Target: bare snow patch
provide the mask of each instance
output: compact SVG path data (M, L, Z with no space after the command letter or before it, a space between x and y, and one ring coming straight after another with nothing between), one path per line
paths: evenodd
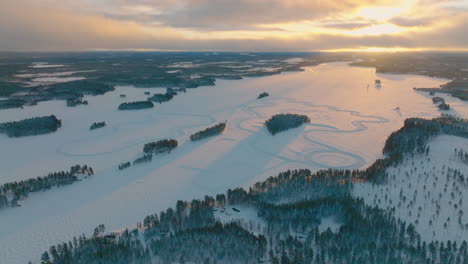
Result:
M321 222L319 226L318 227L319 232L324 232L328 230L329 229L334 233L338 232L340 227L341 227L342 223L341 223L335 218L337 217L333 215L331 216L325 217L321 219Z

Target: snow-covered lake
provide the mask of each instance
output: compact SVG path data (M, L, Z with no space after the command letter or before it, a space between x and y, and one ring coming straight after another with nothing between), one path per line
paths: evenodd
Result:
M411 117L432 117L441 115L427 94L415 92L412 87L434 87L449 81L413 75L376 74L373 68L350 67L345 63L330 63L308 68L304 71L235 81L217 80L216 86L191 89L175 97L172 101L158 105L154 109L133 111L116 111L121 102L147 99L146 91L161 93L161 89L138 89L130 87L117 87L116 91L100 96L86 97L90 105L68 108L64 101L43 102L36 106L0 111L0 122L11 121L37 116L55 114L62 122L62 127L54 134L13 139L0 134L0 184L44 175L50 172L67 169L73 164L86 164L92 166L96 174L90 179L65 187L33 194L21 203L22 207L0 210L0 263L26 263L30 260L37 260L41 253L53 244L69 240L84 233L89 235L97 225L104 224L110 230L133 226L145 216L165 209L181 199L187 200L223 192L230 188L250 185L286 169L305 168L315 170L323 168L361 168L370 164L381 155L381 150L388 135L402 126L404 119ZM173 137L179 141L179 147L167 155L158 156L150 163L138 165L123 171L116 170L119 163L133 160L141 154L144 142ZM268 133L262 123L272 115L287 112L306 114L312 119L310 124L272 136ZM227 119L227 129L222 135L198 142L189 142L189 135L199 130ZM443 95L452 107L451 113L468 117L468 106L460 100ZM104 120L108 126L89 132L89 125ZM264 90L271 96L259 100L255 98ZM382 80L382 87L374 88L375 79ZM120 94L126 94L127 98L120 98Z

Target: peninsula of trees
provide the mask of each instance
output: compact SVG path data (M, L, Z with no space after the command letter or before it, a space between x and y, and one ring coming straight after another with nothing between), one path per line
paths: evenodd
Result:
M9 137L20 137L38 135L52 133L56 131L61 125L61 121L54 115L49 116L37 117L12 122L0 123L0 133L4 133Z
M71 167L67 173L63 171L59 172L49 173L47 176L34 178L17 182L6 183L0 186L0 208L21 206L17 202L29 196L30 193L35 192L44 191L52 188L53 187L58 187L68 185L80 180L81 177L85 177L93 175L94 173L93 169L85 164L84 166L76 165Z
M134 102L129 102L121 103L118 108L120 110L135 110L153 108L154 106L154 104L152 102L148 101L136 101Z
M276 135L275 134L289 129L298 127L304 123L309 123L310 119L305 115L291 114L287 113L289 114L278 114L273 116L268 120L265 123L268 130L272 135Z
M216 125L205 129L201 131L195 133L190 136L191 141L195 141L204 139L208 137L214 136L220 134L225 130L227 121L223 123L220 123Z

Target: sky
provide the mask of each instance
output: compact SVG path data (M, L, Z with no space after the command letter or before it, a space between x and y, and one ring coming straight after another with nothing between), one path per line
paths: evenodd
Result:
M106 50L247 51L343 51L354 50L377 51L426 50L454 51L459 50L468 51L468 0L289 0L0 0L0 51L73 51Z

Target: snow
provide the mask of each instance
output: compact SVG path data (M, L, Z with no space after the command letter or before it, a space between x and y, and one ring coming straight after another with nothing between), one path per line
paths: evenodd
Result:
M28 67L33 68L39 69L42 68L54 68L63 67L66 65L58 64L49 64L46 62L33 62L31 66Z
M449 168L461 172L467 180L468 176L468 164L460 161L454 154L454 149L463 149L468 152L468 139L446 135L438 137L431 141L429 155L422 155L406 160L403 164L388 169L389 179L387 183L382 185L374 185L367 183L356 184L354 188L354 195L364 198L365 202L371 205L376 205L384 209L393 209L396 216L415 225L416 229L421 235L423 240L428 241L434 240L445 241L451 240L460 242L468 238L468 215L461 215L459 224L459 211L468 212L468 204L466 200L468 196L468 185L464 186L453 177L447 178ZM443 227L446 222L448 227Z
M321 222L319 226L318 227L319 232L324 232L328 230L329 228L333 233L337 233L339 230L342 224L342 223L339 222L334 215L326 217L325 217L321 219Z
M33 84L39 84L37 83L44 84L48 84L61 83L74 81L83 80L87 78L81 77L40 77L42 78L38 78L32 79Z
M248 186L286 169L306 168L317 170L323 168L357 168L367 166L380 156L383 145L388 135L402 126L405 118L416 116L429 118L441 114L429 99L420 93L413 91L412 87L435 87L448 81L413 75L376 75L374 69L351 67L344 63L330 63L308 68L303 72L292 72L272 76L231 81L217 80L216 85L191 89L186 93L181 93L169 102L156 105L154 109L131 111L117 111L120 102L144 100L148 97L142 90L129 87L117 87L115 91L99 96L84 96L90 105L70 108L62 101L42 102L35 106L0 111L0 122L11 121L38 116L54 114L62 120L62 126L56 133L33 137L9 138L0 134L0 157L2 169L0 184L43 175L58 170L66 170L74 164L87 164L94 168L95 175L74 185L33 194L21 203L22 207L0 211L0 263L26 263L37 258L53 244L69 240L83 233L90 234L96 225L105 224L107 230L117 230L134 225L146 216L175 205L177 200L188 200L224 192L229 188ZM140 156L145 142L172 137L179 141L179 147L170 153L158 156L150 163L138 165L122 171L117 171L117 165L125 161L131 161ZM312 123L271 136L262 123L274 114L287 112L307 114ZM198 142L188 141L190 134L226 120L227 128L221 135ZM89 132L89 125L104 120L108 126ZM382 89L365 88L380 78L385 85ZM453 108L460 114L466 113L466 103L456 103ZM271 95L258 101L255 97L265 90ZM454 98L448 98L446 102L452 105ZM395 107L400 107L400 114L394 112ZM119 94L126 94L127 98L120 98Z
M250 222L259 224L264 225L265 221L259 217L255 208L243 206L233 205L235 206L218 207L215 208L214 215L215 219L219 221L224 224L232 222L241 221L244 223L250 223ZM240 211L238 212L232 209L234 208Z
M302 58L292 58L284 60L284 62L288 63L289 64L296 64L304 61L304 59Z

